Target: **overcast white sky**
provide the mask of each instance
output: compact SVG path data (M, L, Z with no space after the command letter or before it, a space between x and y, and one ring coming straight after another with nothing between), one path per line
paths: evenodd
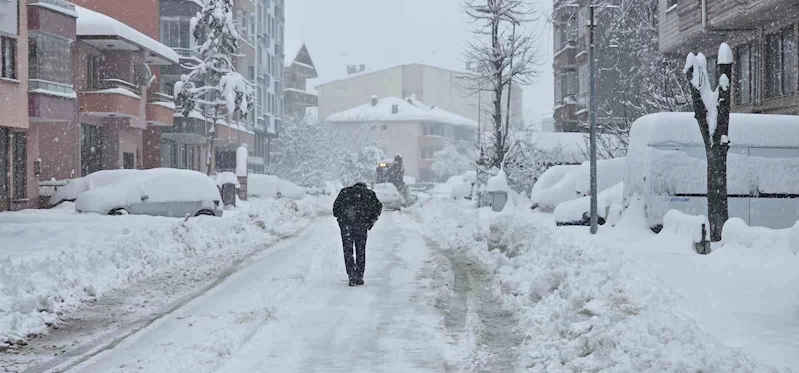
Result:
M299 39L305 42L321 77L309 82L310 86L346 75L346 65L366 64L370 69L417 61L441 67L462 70L465 66L463 55L464 42L470 37L468 21L462 11L459 0L286 0L286 39ZM537 83L525 89L524 96L526 121L535 120L553 107L552 51L552 36L548 26L543 22L536 26L538 32L543 32L541 49L545 59L541 74ZM543 18L547 18L551 12L552 0L531 0L538 2Z

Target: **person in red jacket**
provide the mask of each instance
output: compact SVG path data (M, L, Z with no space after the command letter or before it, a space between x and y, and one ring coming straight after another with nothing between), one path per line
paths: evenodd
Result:
M359 182L352 186L342 189L334 203L333 214L337 218L341 233L346 270L349 278L349 286L362 285L366 262L365 258L366 244L368 236L368 231L372 229L382 212L382 204L378 199L373 191L369 190L365 183ZM353 257L353 245L357 256L357 261Z

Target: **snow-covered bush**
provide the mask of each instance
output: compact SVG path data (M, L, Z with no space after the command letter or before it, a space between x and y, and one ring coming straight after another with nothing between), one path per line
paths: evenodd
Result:
M705 239L709 241L709 224L706 217L701 215L697 216L687 214L677 210L670 210L665 214L663 221L663 228L662 232L667 233L690 240L690 242L695 243L702 242L702 226L705 225Z

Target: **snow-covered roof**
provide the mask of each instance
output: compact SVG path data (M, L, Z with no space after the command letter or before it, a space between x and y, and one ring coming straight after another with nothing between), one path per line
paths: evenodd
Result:
M729 139L732 146L757 147L799 147L799 116L758 114L747 114L733 113L730 117ZM694 113L686 112L677 113L661 113L651 114L640 118L634 122L630 135L631 145L670 145L675 144L704 146L699 127L694 117Z
M417 100L411 98L404 100L394 97L387 97L382 99L378 100L377 105L373 105L369 102L363 105L331 115L327 119L328 122L372 122L395 121L422 121L474 127L477 127L477 123L471 120L449 112L442 109L426 105ZM392 113L394 104L399 111L395 114Z
M459 70L456 70L435 66L421 62L408 62L389 66L382 68L374 70L369 70L357 73L352 74L327 81L316 85L315 87L317 88L333 83L343 81L349 79L390 70L397 68L406 66L417 65L449 71L459 75L467 75L471 73Z
M75 8L78 17L76 23L76 29L78 37L92 40L103 39L103 37L110 39L120 39L137 47L145 49L153 53L166 64L176 64L180 61L177 53L167 46L159 42L136 30L122 22L106 15L78 6Z
M294 39L286 39L284 42L284 66L290 67L304 46L304 42L300 40Z

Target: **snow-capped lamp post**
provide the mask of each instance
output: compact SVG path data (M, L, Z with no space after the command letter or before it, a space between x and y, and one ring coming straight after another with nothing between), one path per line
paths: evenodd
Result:
M707 161L707 185L708 217L711 241L716 243L722 239L722 228L728 218L727 181L727 155L730 147L729 132L729 127L731 87L730 81L733 59L732 51L727 43L721 43L718 54L718 86L715 90L710 87L707 70L707 59L702 53L695 55L691 52L687 55L684 72L691 84L692 100L696 119L705 145Z
M248 148L246 143L241 145L237 148L236 155L236 168L235 173L237 177L238 181L240 185L239 194L239 199L243 201L247 201L248 186L248 161L249 153Z

